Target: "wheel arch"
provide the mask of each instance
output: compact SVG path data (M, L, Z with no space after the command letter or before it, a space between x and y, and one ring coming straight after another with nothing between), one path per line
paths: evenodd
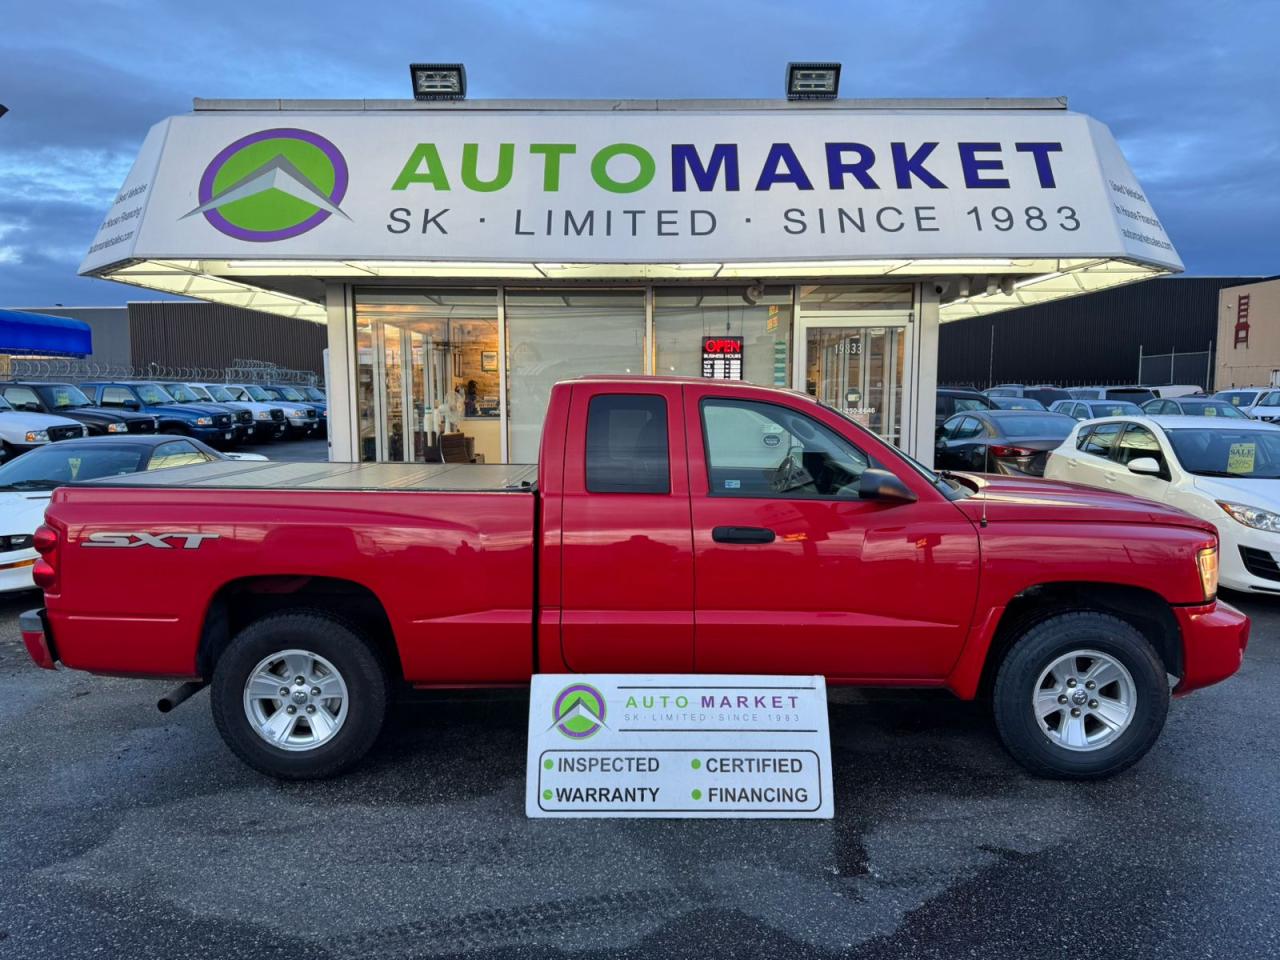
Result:
M302 575L277 574L242 577L223 584L209 600L201 630L196 655L196 670L204 678L211 677L218 660L233 638L249 624L268 615L297 610L308 610L332 614L360 629L369 639L398 680L404 677L398 649L385 606L375 592L365 585L349 579Z
M1062 613L1087 610L1110 614L1129 623L1149 641L1161 658L1167 673L1181 678L1184 671L1182 638L1177 619L1169 602L1155 592L1136 586L1102 582L1070 581L1038 584L1025 589L1010 600L1000 618L987 651L978 687L979 696L989 695L994 685L996 674L1005 655L1019 637L1034 625Z

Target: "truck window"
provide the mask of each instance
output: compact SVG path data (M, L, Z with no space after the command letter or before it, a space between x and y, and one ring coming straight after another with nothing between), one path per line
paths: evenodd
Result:
M585 457L586 490L591 493L623 493L668 494L670 490L670 474L666 400L659 396L625 394L599 394L589 400Z
M819 422L788 408L768 403L715 398L703 400L701 411L710 491L712 496L815 499L857 499L860 477L868 467L876 465L866 454Z

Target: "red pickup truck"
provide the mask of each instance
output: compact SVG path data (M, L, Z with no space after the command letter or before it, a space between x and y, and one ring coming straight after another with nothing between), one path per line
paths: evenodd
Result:
M946 688L962 699L991 696L999 734L1014 757L1036 774L1080 779L1110 774L1140 759L1160 733L1173 695L1221 681L1240 667L1249 620L1216 597L1217 543L1212 525L1159 504L1049 481L932 473L838 412L800 393L702 379L593 377L555 385L543 431L539 466L219 462L81 483L56 490L36 540L46 608L23 615L23 636L34 661L105 674L183 679L170 704L210 681L213 718L230 748L257 770L289 779L333 775L361 759L379 734L394 687L515 686L537 672L823 674L831 684Z

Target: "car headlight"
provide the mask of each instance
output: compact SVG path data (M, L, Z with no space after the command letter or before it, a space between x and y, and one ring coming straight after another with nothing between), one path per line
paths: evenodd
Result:
M1263 509L1251 506L1222 501L1217 501L1220 507L1235 520L1249 527L1269 532L1280 532L1280 515Z
M115 422L107 425L107 433L124 433L128 432L128 423L121 421L123 422Z
M0 536L0 552L8 552L29 549L33 546L33 535L28 534L24 535L14 535Z
M46 430L26 431L25 438L26 442L31 443L37 443L48 442L49 438L48 434Z
M326 416L327 418L327 408L324 408L320 410L320 416Z
M256 419L261 420L270 420L271 416L270 411L258 411L255 415Z
M306 416L306 411L301 409L291 409L288 415L291 417L300 418Z
M1205 600L1210 601L1217 595L1219 567L1218 560L1218 550L1216 546L1211 546L1200 549L1197 554L1197 562Z
M213 419L210 417L198 417L195 423L199 426L211 426L213 423Z

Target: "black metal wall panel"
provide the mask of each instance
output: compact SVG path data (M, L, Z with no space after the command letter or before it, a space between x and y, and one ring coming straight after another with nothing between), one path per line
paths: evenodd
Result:
M1073 384L1137 383L1140 354L1207 351L1216 338L1219 289L1255 279L1247 277L1176 277L1151 280L1042 305L944 324L940 329L939 384L986 386L1002 382Z
M133 367L141 369L152 363L167 367L224 368L240 357L271 362L285 368L323 373L323 351L328 344L325 325L251 310L201 302L137 301L128 304Z

